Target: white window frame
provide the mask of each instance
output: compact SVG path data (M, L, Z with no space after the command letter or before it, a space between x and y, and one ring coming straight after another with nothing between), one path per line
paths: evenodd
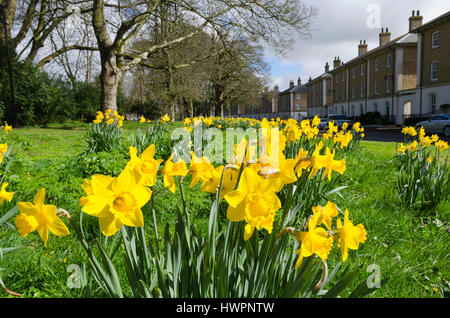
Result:
M355 79L356 75L356 67L353 67L352 70L352 78Z
M436 31L432 33L431 42L432 49L440 48L439 47L439 31Z
M299 93L297 94L296 95L296 99L299 100L301 99L301 94Z
M387 77L385 81L386 89L386 93L391 93L391 81L390 77Z
M378 95L379 93L379 82L380 81L376 80L374 82L374 95Z
M361 83L360 88L360 96L363 97L364 97L365 92L364 91L364 83Z
M392 63L392 54L388 54L386 58L386 64L387 68L390 68Z
M378 72L379 70L379 59L377 59L379 58L375 59L374 64L375 72Z
M430 80L433 81L437 81L438 79L438 61L436 60L434 61L432 61L430 67Z
M361 64L361 76L364 76L365 74L365 65L364 64L365 63Z
M301 104L302 103L298 102L297 101L296 106L297 111L301 110Z

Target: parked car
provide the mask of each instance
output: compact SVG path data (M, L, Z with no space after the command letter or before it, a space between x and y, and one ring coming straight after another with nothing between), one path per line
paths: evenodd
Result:
M418 130L422 127L423 127L426 133L430 133L443 134L447 137L449 137L450 135L450 115L444 114L435 114L430 117L429 120L420 122L416 125L416 130Z
M347 122L350 126L351 122L351 121L346 118L345 115L341 114L331 114L327 116L327 121L334 121L335 125L339 127L341 127L344 122Z

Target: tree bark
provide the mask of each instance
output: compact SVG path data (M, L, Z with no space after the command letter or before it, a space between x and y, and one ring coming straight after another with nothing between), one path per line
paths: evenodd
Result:
M121 69L117 65L117 60L116 55L114 50L107 50L107 52L102 53L102 65L100 77L101 89L101 109L105 112L108 108L115 112L117 109L117 94L120 81L123 73Z

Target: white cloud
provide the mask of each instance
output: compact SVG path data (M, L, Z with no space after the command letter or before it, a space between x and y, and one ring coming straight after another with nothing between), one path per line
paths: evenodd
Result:
M318 10L318 14L312 26L311 39L297 39L292 49L281 60L280 65L301 65L301 73L302 81L306 81L310 76L313 78L323 73L326 61L330 64L330 70L335 56L339 56L341 60L345 62L357 56L357 48L360 40L366 40L369 50L378 46L380 29L376 28L369 28L367 23L370 13L366 10L373 4L380 7L380 27L388 27L393 39L409 31L409 18L414 10L420 10L420 14L424 17L424 24L429 21L450 10L450 1L444 0L425 1L421 0L399 0L395 1L389 0L342 0L338 1L322 0L302 0L306 5L315 6ZM271 77L274 85L277 80L281 89L289 84L289 79L296 79L299 74L291 74L287 73ZM273 53L268 51L267 56L273 59Z

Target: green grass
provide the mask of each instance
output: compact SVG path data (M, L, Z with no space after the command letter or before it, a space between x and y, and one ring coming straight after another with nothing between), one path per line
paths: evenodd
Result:
M371 274L366 271L369 264L379 265L382 280L389 277L388 283L374 293L371 297L449 297L449 266L450 226L449 222L450 204L448 200L439 205L435 214L424 217L401 206L395 189L397 170L392 159L396 155L395 143L362 141L359 151L345 153L347 169L339 184L350 186L341 192L343 199L336 194L332 198L342 210L349 209L353 223L363 223L367 231L367 240L358 251L351 251L347 264L365 264L359 279L364 279ZM64 124L52 125L46 128L28 128L16 129L3 139L13 151L21 144L14 162L5 179L9 184L8 191L15 191L13 202L4 204L1 208L1 216L20 201L32 201L35 193L43 186L47 191L46 202L68 210L78 222L81 209L79 198L84 194L80 186L87 172L117 174L126 163L127 153L120 155L103 154L92 156L83 156L83 135L88 125L74 122ZM68 265L87 263L87 258L74 235L62 238L50 234L46 250L36 232L25 238L4 225L0 229L0 248L25 245L20 249L4 255L0 260L0 275L8 288L27 297L83 297L83 291L66 287ZM174 224L176 207L180 202L179 193L174 195L164 188L160 177L154 191L158 224ZM189 178L185 181L185 193L188 206L193 214L193 218L201 229L206 229L209 211L212 200L211 195L199 192L199 186L192 189L188 188ZM99 232L96 217L84 216L86 230L91 238L99 237L105 240ZM123 134L124 141L139 124L126 121ZM329 259L330 268L339 261L339 252ZM152 232L151 221L144 225L149 236ZM143 211L146 219L150 219L150 209L146 206ZM94 288L92 296L98 297L103 295ZM1 290L0 297L12 297ZM115 256L114 260L121 263L121 256ZM118 265L119 271L124 265ZM180 123L170 124L175 127Z

